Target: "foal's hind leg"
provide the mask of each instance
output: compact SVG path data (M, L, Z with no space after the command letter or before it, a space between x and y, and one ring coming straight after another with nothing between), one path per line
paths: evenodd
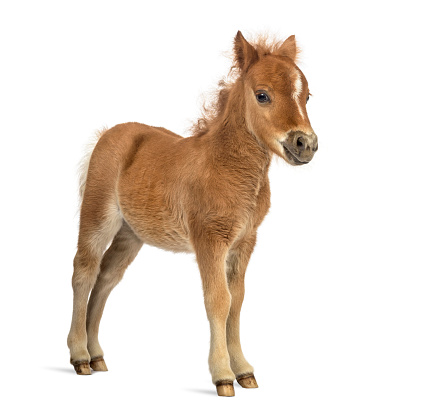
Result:
M120 230L115 237L110 247L106 252L101 262L101 267L100 272L90 297L88 305L87 320L88 351L91 358L91 366L93 370L100 371L108 370L103 358L104 354L98 340L98 335L100 322L107 299L112 290L119 282L122 278L126 269L136 256L141 248L143 243L133 232L125 221Z
M90 215L84 211L84 204L82 209L78 248L74 261L74 271L72 279L72 285L74 294L73 305L73 311L71 328L68 337L68 346L70 350L71 362L74 366L77 374L90 374L89 364L90 360L90 356L87 347L86 316L88 296L96 281L100 268L100 262L102 258L104 250L120 228L122 223L122 219L116 207L112 207L106 212L101 212L100 206L96 209L94 214Z
M246 268L255 244L256 236L252 235L236 245L230 252L227 261L227 276L229 289L232 297L230 310L227 322L227 344L230 357L231 368L235 374L238 382L242 387L249 388L254 388L258 387L257 383L254 376L254 369L247 361L244 356L241 348L240 339L240 313L244 297L245 290L244 281Z

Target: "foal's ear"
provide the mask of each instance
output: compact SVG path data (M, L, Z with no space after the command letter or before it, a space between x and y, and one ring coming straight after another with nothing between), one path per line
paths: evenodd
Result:
M238 31L236 36L234 40L234 48L235 60L238 67L242 70L246 72L251 65L258 60L258 54L255 48L250 44L245 39L240 31Z
M280 47L276 50L275 54L289 58L296 62L299 51L296 44L295 35L292 35L286 39Z

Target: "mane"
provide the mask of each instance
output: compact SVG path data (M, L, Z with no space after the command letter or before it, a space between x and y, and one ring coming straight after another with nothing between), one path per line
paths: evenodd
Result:
M201 112L201 116L191 128L192 135L198 137L207 133L211 129L213 125L219 123L227 105L229 95L234 85L239 78L241 73L233 52L229 54L233 63L226 77L219 81L217 88L214 92L211 92L208 101L203 104ZM280 40L270 39L268 35L261 35L250 43L254 46L258 53L259 57L277 53L284 41L285 40Z
M193 136L201 136L207 133L214 124L219 122L220 118L223 114L227 105L229 94L240 74L237 69L233 66L230 71L228 76L219 81L217 89L212 93L208 101L203 104L202 109L202 115L194 124L191 129Z

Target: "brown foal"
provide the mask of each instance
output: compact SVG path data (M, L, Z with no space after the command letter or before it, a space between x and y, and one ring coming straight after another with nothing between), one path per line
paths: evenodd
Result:
M221 84L216 103L197 124L191 137L183 138L165 129L134 123L121 124L100 133L97 144L85 163L81 178L81 196L80 229L72 283L74 293L72 322L68 339L71 361L78 374L90 374L92 370L107 371L98 337L99 325L107 298L139 251L144 243L175 252L195 252L203 285L204 300L211 333L209 364L212 379L219 395L234 396L233 382L235 377L242 387L257 387L253 369L242 353L239 334L239 317L244 295L244 279L247 266L255 245L257 229L270 208L270 194L268 171L274 153L293 165L301 165L310 162L318 147L317 138L309 122L306 107L309 91L306 78L296 64L297 51L294 35L283 42L268 44L264 39L251 46L238 31L234 41L233 81Z

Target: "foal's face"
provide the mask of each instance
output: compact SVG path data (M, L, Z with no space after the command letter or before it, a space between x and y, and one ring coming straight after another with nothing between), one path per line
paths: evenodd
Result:
M267 55L262 57L250 67L245 77L246 121L250 131L269 146L271 150L292 165L302 165L310 162L318 148L318 142L307 115L306 104L310 94L306 78L291 58L282 56Z

